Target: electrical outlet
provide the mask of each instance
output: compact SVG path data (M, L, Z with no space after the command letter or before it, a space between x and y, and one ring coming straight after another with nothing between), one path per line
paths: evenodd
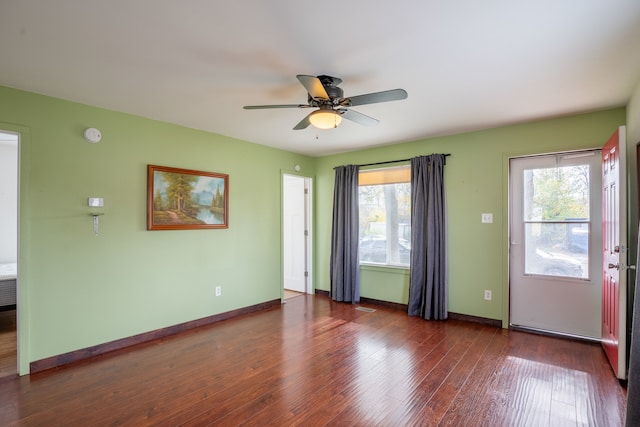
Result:
M488 301L492 300L492 291L490 290L485 290L484 293L484 299Z
M216 286L215 289L215 295L216 297L221 296L221 286Z
M492 213L482 213L481 220L482 223L493 223L493 217Z

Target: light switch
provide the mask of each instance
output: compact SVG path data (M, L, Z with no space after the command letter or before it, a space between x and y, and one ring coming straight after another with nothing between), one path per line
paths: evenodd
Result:
M493 222L493 218L492 213L482 213L482 223L491 223Z
M104 205L104 203L103 198L88 198L88 206L91 207L103 207Z

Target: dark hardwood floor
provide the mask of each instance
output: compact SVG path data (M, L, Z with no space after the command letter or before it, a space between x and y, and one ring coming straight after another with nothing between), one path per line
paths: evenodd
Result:
M0 380L4 377L17 375L17 358L16 309L10 310L0 311Z
M0 379L0 425L31 426L233 426L240 425L263 426L353 426L623 426L627 390L615 379L599 345L500 329L459 320L425 321L391 308L371 306L375 312L359 311L351 304L335 303L323 296L306 295L290 299L282 306L222 322L68 366L28 376Z

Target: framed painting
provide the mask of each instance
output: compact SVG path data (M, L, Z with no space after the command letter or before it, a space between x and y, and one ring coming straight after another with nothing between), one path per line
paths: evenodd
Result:
M228 175L224 174L152 165L147 166L147 230L154 230L213 229L228 228Z

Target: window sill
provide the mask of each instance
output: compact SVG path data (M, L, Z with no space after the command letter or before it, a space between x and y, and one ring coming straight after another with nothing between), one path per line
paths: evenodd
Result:
M372 264L360 263L360 269L366 271L374 271L388 273L408 275L410 270L409 271L409 266L384 265L382 264Z

